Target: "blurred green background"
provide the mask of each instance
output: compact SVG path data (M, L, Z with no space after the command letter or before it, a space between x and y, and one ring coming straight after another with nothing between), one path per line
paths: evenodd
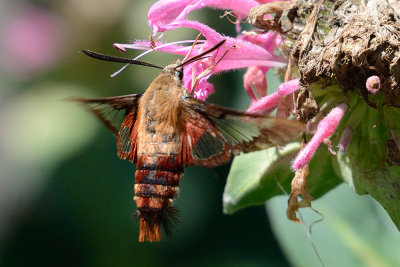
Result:
M122 66L115 64L95 61L81 54L80 49L89 49L116 55L121 54L111 46L113 42L125 43L136 39L147 40L151 32L147 24L147 11L154 1L134 1L130 0L98 1L71 0L63 1L12 1L0 0L0 217L0 266L231 266L287 266L291 264L301 266L312 266L318 263L303 226L287 222L285 215L287 198L275 198L267 204L271 226L263 207L250 208L231 216L222 215L222 195L229 164L212 170L192 167L185 170L185 177L181 183L181 195L175 202L181 211L181 223L175 227L173 236L158 244L137 243L138 226L133 217L135 206L133 201L134 165L117 159L115 140L111 133L86 111L74 104L62 100L69 96L93 97L110 96L143 92L159 71L132 65L115 78L108 76ZM400 248L399 234L384 212L370 197L358 197L344 185L315 203L319 211L326 215L326 219L313 228L314 242L327 266L373 266L377 263L389 266L398 260L392 249ZM244 110L250 102L242 87L243 70L212 77L216 92L208 101ZM206 10L194 11L189 18L205 22L227 35L235 35L233 24L218 18L222 11ZM165 34L163 41L171 41L195 38L197 33L193 30L181 29ZM152 53L142 59L160 65L170 64L177 56L159 53ZM270 72L269 87L275 89L278 81ZM338 257L344 257L340 265L330 265L330 259L337 263ZM335 228L328 214L336 214ZM139 52L130 50L126 56L133 57ZM346 196L352 199L339 205L337 200L344 200ZM361 209L361 216L355 216L352 211ZM310 213L310 222L320 218ZM273 229L280 243L274 238Z

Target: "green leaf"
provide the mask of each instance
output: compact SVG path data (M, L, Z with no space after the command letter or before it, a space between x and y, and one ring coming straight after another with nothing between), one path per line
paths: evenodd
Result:
M290 184L294 174L289 165L300 149L300 143L295 142L287 144L280 149L273 147L266 150L236 156L233 161L225 188L223 200L224 213L231 214L241 209L249 206L262 204L269 199L277 195L284 194L277 183L277 181L284 187L286 191L290 192ZM318 198L326 192L338 185L341 181L334 172L330 159L331 155L325 146L322 146L317 152L315 156L316 160L310 162L310 174L308 178L308 185L310 193L314 198Z
M312 206L323 215L323 220L313 225L311 239L319 254L321 259L325 266L349 266L356 267L367 266L371 267L400 266L400 259L398 255L398 249L400 245L400 234L382 207L369 196L360 196L355 194L346 184L342 184L319 199L312 202ZM310 241L307 237L308 226L322 217L309 209L300 209L301 214L307 225L300 225L287 220L285 214L287 203L287 197L282 196L269 200L266 205L271 225L276 237L292 266L321 266L319 261Z
M352 140L345 154L343 155L337 154L337 160L332 160L336 170L351 187L359 194L369 194L375 198L387 211L398 228L400 229L400 166L388 166L385 146L385 142L390 138L388 128L388 122L392 123L391 128L398 133L399 125L392 124L399 124L399 120L398 113L393 111L393 108L388 108L377 110L368 107L362 122L356 130Z

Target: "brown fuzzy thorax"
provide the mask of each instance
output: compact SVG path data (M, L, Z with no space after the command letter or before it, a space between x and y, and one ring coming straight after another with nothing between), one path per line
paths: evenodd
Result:
M138 128L137 147L137 166L135 174L135 196L140 224L139 241L160 241L161 237L160 230L160 224L164 226L164 230L168 233L168 226L172 209L172 199L177 196L179 183L183 176L183 168L179 159L181 148L180 136L182 127L180 123L181 110L180 103L183 90L182 86L178 80L170 74L163 72L154 80L143 96L139 104L138 118L140 121Z

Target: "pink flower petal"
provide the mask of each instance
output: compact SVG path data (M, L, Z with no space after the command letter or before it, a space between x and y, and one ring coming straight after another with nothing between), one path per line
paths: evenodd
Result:
M262 47L272 54L277 47L282 43L282 38L278 33L274 32L267 32L269 33L261 34L257 34L256 36L252 35L246 35L243 34L237 37L240 39L256 44L262 45Z
M260 67L256 66L252 66L250 67L249 67L244 75L244 87L253 102L257 100L259 98L266 95L267 89L267 85L266 74ZM253 88L257 94L257 97L254 95Z
M311 158L321 143L324 139L329 137L333 134L344 115L348 107L346 104L343 103L332 109L326 117L322 120L321 120L313 137L302 150L301 150L292 164L293 169L296 170L308 164Z
M300 85L299 82L299 78L282 83L278 88L277 91L280 95L287 95L292 93L299 89Z
M215 68L214 72L243 68L253 66L284 67L286 64L286 60L282 58L272 54L265 49L259 46L249 42L230 37L227 37L220 34L213 29L201 23L192 21L182 21L182 22L169 25L170 30L171 29L183 27L193 28L201 32L207 41L202 44L195 45L198 53L193 52L193 56L212 47L221 41L225 39L224 49L218 49L218 56L222 56L226 50L234 46L226 55L222 61ZM172 46L164 47L156 50L184 55L189 51L190 47ZM116 44L125 48L138 49L148 49L150 43L145 41L146 42L135 42L132 44Z
M183 21L178 24L171 24L170 27L175 28L184 27L193 28L201 32L207 40L207 49L215 45L219 42L225 39L226 41L224 45L225 49L229 49L230 47L235 46L224 58L222 62L216 66L215 72L232 69L237 69L252 66L265 66L284 67L286 64L284 59L272 54L265 49L259 46L249 42L231 37L227 37L220 34L213 29L201 23L192 21ZM227 50L219 49L218 52L221 55Z
M274 93L263 97L257 101L251 104L249 108L248 108L246 112L251 113L259 113L273 110L274 109L278 106L280 100L280 96L278 93Z
M242 59L239 57L236 59L225 59L220 62L215 68L215 73L218 72L231 70L245 68L251 66L255 66L276 67L281 68L285 67L285 63L283 62L278 61L274 60L264 60L258 59L250 60Z
M214 86L206 81L205 79L204 79L200 81L196 87L197 89L195 90L194 97L196 98L204 101L210 94L214 93Z
M191 0L162 0L155 3L150 9L148 13L148 17L149 23L155 33L169 30L168 25L172 23L183 21L191 11L208 6L214 8L234 11L240 18L245 18L251 8L258 5L257 1L253 0L197 0L199 1Z
M179 41L170 43L157 42L155 43L156 47L154 47L154 51L157 51L177 54L182 55L186 55L190 50L191 49L191 45L187 46L181 46L176 44L183 43L192 43L195 41L193 40L181 40L183 41ZM131 44L127 44L115 43L112 45L119 50L126 53L126 49L131 49L148 50L153 49L149 46L152 44L148 41L136 41ZM199 40L197 44L201 44L205 42L205 40Z
M206 40L201 40L195 45L191 55L193 57L214 46L223 40L226 42L218 49L210 54L207 58L184 67L185 71L184 80L185 86L188 90L192 90L192 79L197 78L197 82L194 95L204 100L210 93L214 91L210 84L206 80L213 74L222 71L248 67L253 66L258 66L261 71L257 77L253 76L256 86L258 98L266 94L266 86L265 73L270 66L283 67L286 65L285 60L273 54L263 47L247 41L221 35L213 29L201 23L193 21L182 21L170 24L167 27L171 29L183 27L196 29L202 33ZM155 50L179 54L186 55L191 48L190 46L183 47L175 44L179 43L164 44L157 42ZM143 42L137 41L132 44L114 44L115 47L122 51L129 49L142 49L149 50L150 42ZM275 40L276 36L270 35L269 40Z
M195 89L194 96L199 99L205 100L208 96L214 92L214 86L206 81L210 78L213 73L214 69L210 68L215 62L215 58L213 55L212 57L198 61L194 62L195 63L190 64L184 68L184 82L185 88L192 92L193 88L191 87L195 86L194 91ZM193 83L196 78L198 83L195 85Z
M116 49L120 50L120 51L125 53L126 51L126 49L123 44L114 43L113 45Z
M203 1L208 3L206 4L213 8L233 11L242 18L246 17L250 9L254 7L259 5L257 1L253 0L210 0L206 1Z
M166 26L174 22L184 20L187 14L191 12L192 10L200 8L204 5L203 1L181 0L163 0L157 2L150 7L148 14L148 20L151 27L154 33L161 32L168 30Z
M226 40L223 46L221 47L206 59L197 62L191 66L186 66L185 69L191 71L190 75L185 71L184 80L186 88L191 91L192 81L192 76L196 77L200 75L205 77L200 77L195 90L202 90L201 86L206 86L200 98L203 98L213 91L205 81L213 74L222 71L248 67L253 66L261 66L268 67L272 66L279 67L283 67L286 65L285 60L272 54L262 47L247 41L224 36L220 34L213 29L201 23L192 21L183 21L169 25L170 29L182 27L192 28L201 32L206 39L205 42L196 44L192 52L191 56L195 56L212 47L223 40ZM156 43L157 50L185 55L189 51L190 47L184 47L171 45L160 47L160 43ZM149 42L136 42L130 45L125 45L117 44L125 48L133 48L148 49ZM265 95L266 81L264 85L260 84L258 95L260 96ZM217 65L210 69L222 56L223 58ZM266 72L269 68L259 68L262 70ZM263 76L261 73L260 78L262 83Z

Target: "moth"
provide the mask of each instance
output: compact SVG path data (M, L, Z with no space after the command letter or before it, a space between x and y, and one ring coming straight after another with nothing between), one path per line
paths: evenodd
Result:
M232 155L265 149L269 147L283 144L297 137L303 131L303 126L300 122L243 112L230 109L212 104L193 98L183 85L183 68L189 64L202 59L223 45L223 41L203 53L182 62L178 60L164 68L145 62L100 54L86 50L82 52L92 57L102 60L143 65L162 69L161 73L151 82L144 94L134 94L114 97L89 99L77 98L71 99L83 104L102 122L113 132L117 139L118 157L136 163L134 197L137 207L136 215L139 221L139 242L147 241L152 242L161 240L161 228L167 234L171 234L171 227L173 222L177 221L177 211L173 204L173 199L177 196L179 183L183 176L184 167L195 165L206 167L213 167L229 162ZM116 123L109 117L106 110L123 112L122 120Z

